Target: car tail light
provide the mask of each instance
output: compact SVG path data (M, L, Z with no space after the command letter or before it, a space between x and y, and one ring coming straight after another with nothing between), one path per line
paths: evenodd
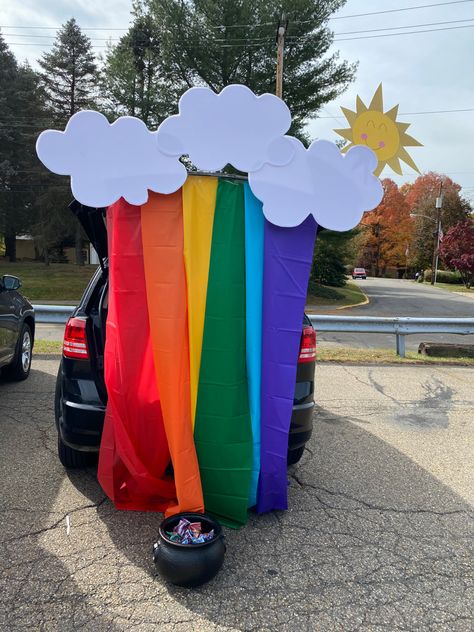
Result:
M76 317L70 317L66 325L63 344L63 355L68 358L81 359L89 359L89 355L87 343L86 330L86 318Z
M305 326L303 329L301 340L300 351L298 362L301 363L313 362L316 358L316 333L313 327Z

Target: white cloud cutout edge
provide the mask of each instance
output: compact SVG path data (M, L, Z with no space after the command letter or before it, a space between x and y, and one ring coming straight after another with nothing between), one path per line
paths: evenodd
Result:
M197 168L205 171L218 171L228 164L249 173L249 183L256 197L262 201L265 216L270 222L283 227L298 226L310 213L323 227L341 231L350 229L360 221L363 213L376 207L382 199L383 191L380 181L373 174L378 159L369 148L356 146L343 156L336 145L328 141L315 141L307 150L297 139L284 135L291 123L290 113L285 103L273 95L265 94L258 97L246 86L229 86L217 95L208 88L191 88L180 99L179 114L166 119L156 132L151 132L141 120L133 117L121 117L111 124L101 113L83 110L71 117L64 131L48 130L39 135L36 147L38 156L45 166L55 173L70 176L73 195L82 204L94 207L108 206L122 197L131 204L140 205L148 201L148 190L165 194L177 191L187 179L186 169L179 159L183 155L188 155Z
M371 210L379 204L383 196L383 188L380 181L373 173L377 165L377 159L373 151L366 147L356 146L343 155L334 143L324 140L314 141L307 150L301 142L293 138L295 152L293 160L283 168L265 164L260 170L249 173L249 184L255 196L262 201L264 215L270 222L283 227L297 226L311 214L319 225L335 231L347 231L359 223L364 212Z

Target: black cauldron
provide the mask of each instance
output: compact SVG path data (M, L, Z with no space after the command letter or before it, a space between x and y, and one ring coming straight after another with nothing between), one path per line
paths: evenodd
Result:
M163 520L159 528L159 541L153 546L153 555L155 563L160 574L164 579L173 584L185 587L196 587L209 581L218 573L223 563L226 549L221 525L215 520L206 514L192 513L179 513ZM200 544L183 544L170 541L164 532L171 531L178 524L181 518L194 522L198 521L202 523L202 532L207 533L214 529L214 539Z

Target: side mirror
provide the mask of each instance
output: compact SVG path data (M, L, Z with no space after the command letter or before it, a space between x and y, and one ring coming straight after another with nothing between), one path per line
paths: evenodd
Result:
M20 279L14 276L8 275L4 275L2 278L2 283L3 289L8 291L17 290L21 287L21 283Z

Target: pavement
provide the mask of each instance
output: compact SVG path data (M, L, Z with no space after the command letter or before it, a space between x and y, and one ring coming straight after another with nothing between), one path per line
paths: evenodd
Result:
M350 316L368 316L385 317L402 316L407 317L474 318L474 301L471 296L439 289L425 283L421 284L406 280L370 278L355 281L369 298L369 304L342 310L327 309L323 308L314 310L315 313ZM319 333L318 338L319 343L326 347L383 348L395 348L395 336L384 334ZM439 334L435 335L411 335L406 337L406 349L415 352L421 342L440 342L462 344L474 344L474 335L466 336Z
M239 531L225 530L228 548L224 567L212 583L193 591L169 586L156 576L150 553L160 520L160 514L116 511L100 490L94 470L66 473L57 460L53 410L53 394L58 358L35 357L30 378L22 383L0 382L0 472L2 483L0 534L0 631L83 632L204 632L211 631L274 632L343 632L370 631L471 632L474 626L473 483L474 410L473 369L461 367L317 365L316 376L318 405L313 436L300 464L289 471L289 511L250 517L248 525Z

